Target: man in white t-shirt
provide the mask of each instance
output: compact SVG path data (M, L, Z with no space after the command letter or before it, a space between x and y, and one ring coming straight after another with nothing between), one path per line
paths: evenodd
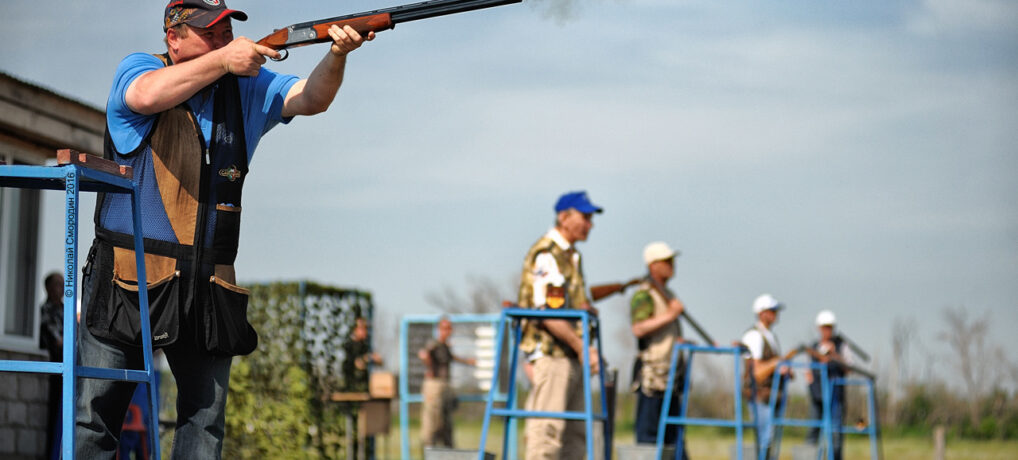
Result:
M744 381L746 388L743 393L749 396L754 392L746 390L755 385L755 397L750 402L755 409L757 425L756 447L758 452L765 449L769 452L765 458L770 459L770 451L769 447L773 432L772 416L769 406L774 371L782 358L779 343L771 329L777 321L779 311L785 308L783 304L769 294L762 294L753 302L753 311L757 317L757 322L744 333L741 342L748 350L747 375ZM789 368L785 367L780 371L783 376L791 378L792 374Z

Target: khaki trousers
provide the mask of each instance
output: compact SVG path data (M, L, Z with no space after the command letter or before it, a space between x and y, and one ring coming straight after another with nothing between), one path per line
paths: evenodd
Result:
M545 357L534 360L533 387L524 407L529 411L547 411L551 412L584 411L584 405L582 379L582 368L578 360L564 357ZM526 460L584 459L586 451L585 426L584 421L541 418L527 418L525 426L526 445L525 454Z
M434 378L425 378L422 384L422 415L421 432L422 446L439 446L453 448L452 420L453 402L454 396L448 381Z

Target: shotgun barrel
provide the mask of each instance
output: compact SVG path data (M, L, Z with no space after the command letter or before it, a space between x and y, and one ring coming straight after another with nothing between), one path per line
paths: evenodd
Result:
M594 302L617 293L622 293L629 287L641 282L643 278L637 278L624 283L612 283L590 286L591 298Z
M713 347L716 343L712 337L702 328L698 322L691 317L684 308L681 316L689 323L704 340L707 344ZM655 289L664 297L669 301L675 298L665 288L662 284L652 277L648 275L647 278Z
M327 31L333 25L343 26L349 25L362 35L372 32L378 32L394 28L396 24L406 22L522 2L522 0L432 0L427 1L347 15L295 24L276 30L271 34L261 39L257 43L276 50L285 50L295 47L332 41Z

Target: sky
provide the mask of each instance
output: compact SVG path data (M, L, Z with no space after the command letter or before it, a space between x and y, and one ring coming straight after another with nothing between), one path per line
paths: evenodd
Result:
M826 308L837 314L840 330L875 356L877 371L887 372L895 322L915 329L910 374L946 377L943 309L964 308L971 319L988 318L990 343L1007 346L1018 323L1018 43L1018 3L1006 0L799 1L527 0L521 4L397 25L350 55L344 85L329 112L278 127L262 138L246 183L238 276L242 282L303 279L371 291L377 308L376 343L396 363L393 334L401 314L438 312L425 298L446 288L466 295L478 279L491 279L512 299L525 250L552 225L554 200L563 192L582 189L606 211L596 216L589 240L579 244L589 285L627 280L643 273L641 250L650 241L665 241L681 251L670 285L705 329L724 343L736 339L752 324L751 302L767 291L788 305L774 329L785 348L813 339L816 312ZM2 2L0 71L103 109L117 62L131 52L162 52L162 2L132 2L129 8L102 2L62 2L56 15L27 0ZM257 39L289 24L397 5L385 0L287 3L232 0L229 6L247 11L250 21L234 24L235 34ZM628 334L627 299L620 295L600 303L608 361L625 370L634 344ZM288 60L267 67L305 77L327 50L323 45L293 49ZM48 241L59 240L60 208L54 204L44 218ZM41 272L60 265L61 246L43 247ZM84 225L83 246L92 238Z

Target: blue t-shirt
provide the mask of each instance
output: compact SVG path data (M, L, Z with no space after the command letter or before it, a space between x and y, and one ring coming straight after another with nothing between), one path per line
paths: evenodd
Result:
M158 115L139 115L129 108L125 99L127 89L134 80L144 73L165 67L160 59L150 54L135 53L126 57L117 68L107 104L107 122L111 137L118 151L124 153L133 151L149 133ZM292 118L282 118L281 112L286 94L299 77L291 75L279 74L262 67L256 77L237 77L244 120L244 128L249 163L261 137L279 122L288 123ZM213 97L206 97L204 103L199 93L187 102L199 122L207 146L211 139Z

